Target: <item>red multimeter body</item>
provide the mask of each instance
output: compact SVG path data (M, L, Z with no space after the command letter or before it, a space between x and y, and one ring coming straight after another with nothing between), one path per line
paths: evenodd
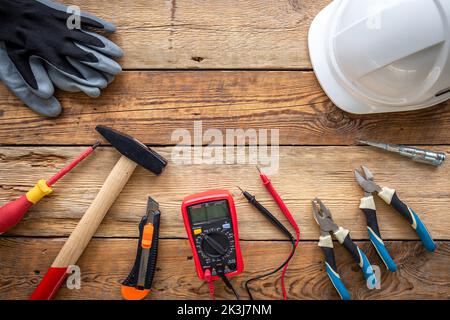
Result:
M228 190L212 190L186 197L183 201L181 209L186 230L193 253L197 274L201 280L205 280L204 271L210 269L213 281L219 279L218 272L223 272L227 277L237 275L243 271L243 261L239 241L236 211L232 195Z

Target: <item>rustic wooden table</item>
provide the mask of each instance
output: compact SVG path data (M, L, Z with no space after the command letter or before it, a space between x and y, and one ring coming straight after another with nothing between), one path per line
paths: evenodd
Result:
M59 93L65 113L56 120L43 119L27 109L1 85L0 94L0 203L5 203L24 193L40 178L49 176L98 138L94 128L98 124L108 125L133 135L169 158L174 144L170 134L177 128L193 129L194 120L201 120L204 128L280 129L280 172L270 177L301 226L302 241L286 278L291 299L339 299L326 275L321 252L317 246L318 228L312 219L310 200L317 195L327 202L338 222L352 231L352 235L367 253L373 264L382 264L368 239L364 215L357 209L362 192L353 179L353 169L362 164L368 165L382 184L396 188L403 198L422 215L438 245L435 253L426 252L407 223L382 202L376 201L382 233L387 246L400 268L395 274L382 269L382 289L369 291L360 272L347 253L338 246L337 253L341 273L353 297L359 299L450 299L450 221L447 209L450 192L450 172L448 163L439 168L433 168L366 147L355 146L355 139L361 138L417 145L450 152L450 103L416 112L362 116L348 114L335 107L320 88L312 71L307 49L307 33L311 20L330 0L227 0L134 0L70 0L85 10L116 23L119 29L112 37L126 51L122 63L124 71L99 99L91 99L81 94ZM181 201L184 196L207 189L245 187L277 214L281 215L261 184L253 165L179 165L171 163L164 174L156 178L141 168L136 171L101 226L78 263L82 273L81 290L60 289L57 299L120 299L120 283L128 273L134 260L138 223L145 210L147 194L158 200L162 211L160 257L151 299L209 299L208 286L197 279L180 212ZM26 219L0 238L0 299L23 299L29 296L95 195L119 156L110 146L103 146L57 186L54 193L32 209ZM289 252L289 243L242 198L236 195L240 231L246 272L232 280L243 294L243 281L278 265ZM256 299L280 299L280 279L278 275L254 284ZM217 298L232 298L231 293L218 283Z

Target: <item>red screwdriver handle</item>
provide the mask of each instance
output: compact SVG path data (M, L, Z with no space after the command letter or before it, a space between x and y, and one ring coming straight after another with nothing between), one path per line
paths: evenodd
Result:
M45 196L51 193L52 191L51 187L60 179L69 172L82 161L91 154L100 143L101 142L96 142L93 146L89 147L80 155L74 160L63 168L51 178L46 181L42 179L31 189L29 190L27 194L14 201L4 205L5 206L0 207L0 235L17 224L23 217L30 208L32 206L38 202Z
M16 200L6 204L0 208L0 234L5 232L9 229L16 225L23 217L30 208L32 206L39 201L45 196L51 193L52 189L46 184L45 180L41 179L32 189L30 189L27 193Z
M34 203L29 202L25 194L16 200L6 204L0 208L0 234L5 232L14 226L21 220L28 210Z

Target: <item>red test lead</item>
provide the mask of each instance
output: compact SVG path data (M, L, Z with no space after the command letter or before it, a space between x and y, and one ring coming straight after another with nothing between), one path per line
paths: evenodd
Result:
M297 248L299 243L300 237L300 230L295 220L287 207L273 186L269 178L257 167L260 175L260 178L264 185L275 201L284 215L288 220L290 224L293 228L295 230L296 236L295 248ZM285 287L285 275L289 264L286 264L282 272L281 281L282 290L284 299L287 300L287 293Z
M210 293L212 300L215 300L215 289L214 284L212 279L212 275L210 269L206 269L204 273L205 280L207 281Z

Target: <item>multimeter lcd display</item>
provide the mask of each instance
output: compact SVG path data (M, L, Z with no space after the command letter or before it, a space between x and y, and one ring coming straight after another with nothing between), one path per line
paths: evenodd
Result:
M203 203L195 205L188 207L188 210L191 221L193 224L202 223L218 219L229 218L229 211L228 202L225 200L218 200L220 201L215 201Z

